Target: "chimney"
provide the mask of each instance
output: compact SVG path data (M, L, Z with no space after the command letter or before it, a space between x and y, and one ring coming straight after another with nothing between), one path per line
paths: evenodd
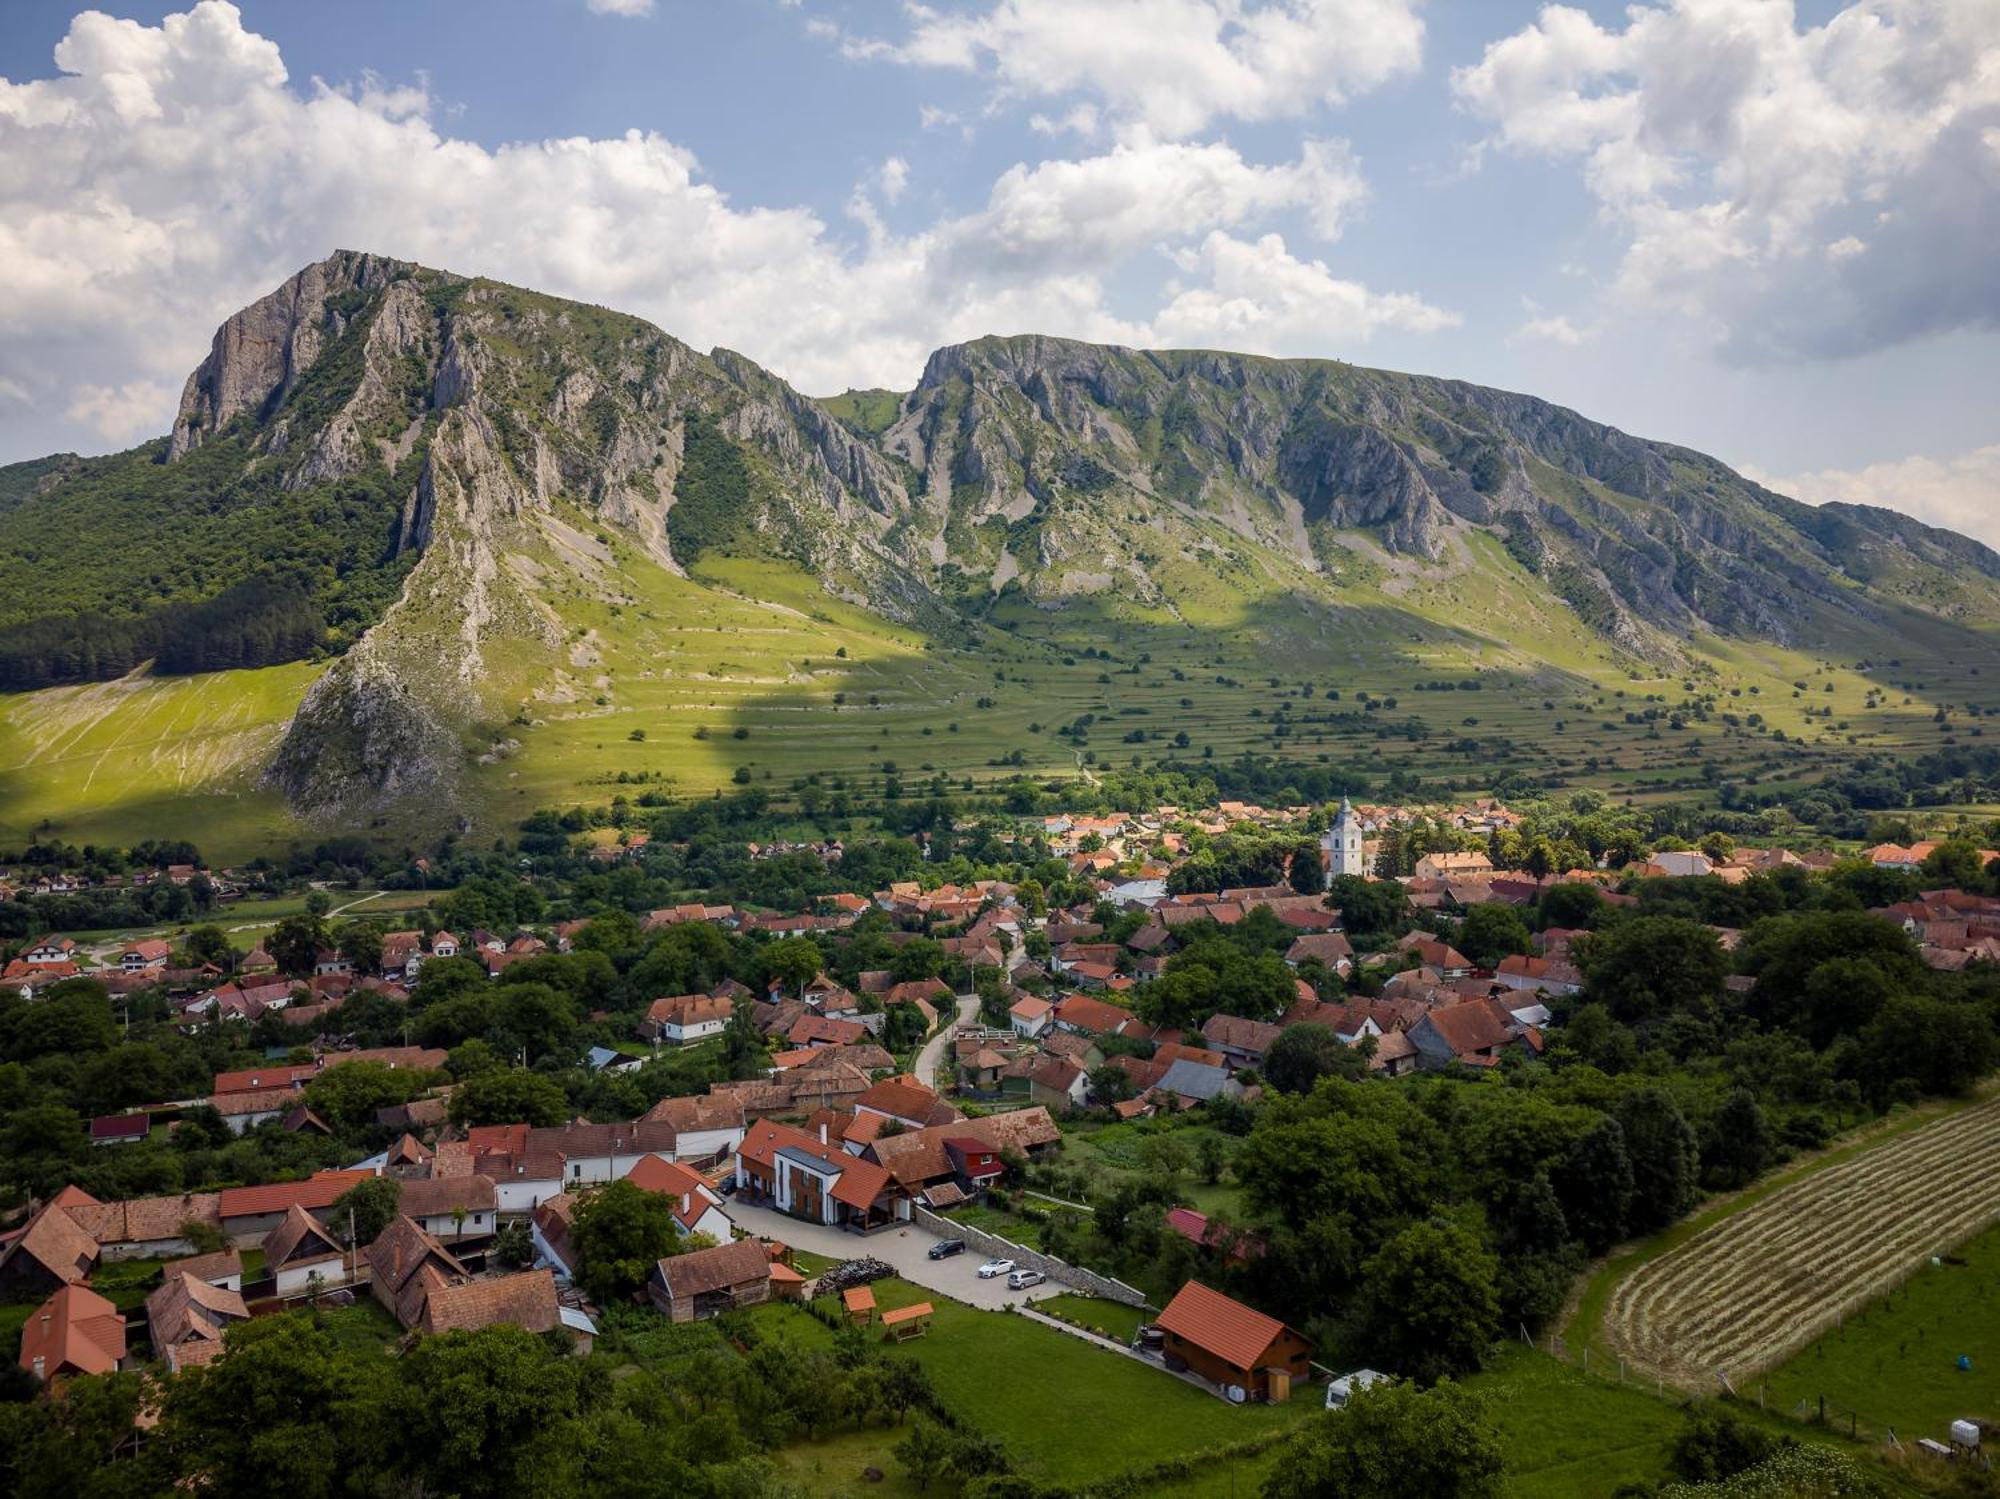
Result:
M822 1122L818 1128L820 1144L824 1145L828 1143L828 1135L826 1123Z

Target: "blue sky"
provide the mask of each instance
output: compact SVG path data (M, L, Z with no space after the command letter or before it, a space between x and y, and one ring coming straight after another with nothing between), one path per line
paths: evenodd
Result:
M462 0L76 6L11 0L0 19L0 457L117 447L167 428L181 381L221 316L335 246L382 250L622 307L698 345L736 347L818 394L861 383L908 387L938 342L1019 331L1332 357L1528 390L1642 434L1706 449L1804 497L1885 502L2000 543L2000 268L2000 7L1987 0L1700 0L1548 9L1502 0L842 0Z

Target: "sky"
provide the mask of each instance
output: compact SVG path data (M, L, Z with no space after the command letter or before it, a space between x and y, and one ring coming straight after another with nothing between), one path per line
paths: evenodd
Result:
M112 451L168 430L183 382L221 319L335 248L365 249L601 303L648 318L690 344L744 352L812 394L915 383L932 348L989 333L1041 332L1128 344L1329 357L1528 391L1641 435L1703 449L1798 498L1883 504L2000 543L2000 0L1677 0L1545 6L1502 0L265 0L76 5L10 0L0 7L0 462L61 450Z

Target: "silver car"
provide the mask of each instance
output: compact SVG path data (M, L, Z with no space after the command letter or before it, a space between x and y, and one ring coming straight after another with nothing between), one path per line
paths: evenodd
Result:
M1007 1285L1010 1290L1019 1291L1043 1284L1047 1278L1044 1273L1031 1269L1017 1269L1008 1276Z
M994 1259L986 1262L979 1267L977 1274L980 1279L995 1278L1009 1273L1015 1270L1015 1262L1010 1259Z

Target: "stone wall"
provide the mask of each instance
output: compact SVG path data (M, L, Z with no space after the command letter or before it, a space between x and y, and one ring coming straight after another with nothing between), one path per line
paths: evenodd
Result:
M913 1222L937 1236L964 1239L969 1251L987 1258L1012 1259L1019 1267L1038 1270L1052 1279L1087 1295L1139 1308L1151 1307L1144 1294L1118 1280L1091 1271L984 1230L960 1224L913 1203Z

